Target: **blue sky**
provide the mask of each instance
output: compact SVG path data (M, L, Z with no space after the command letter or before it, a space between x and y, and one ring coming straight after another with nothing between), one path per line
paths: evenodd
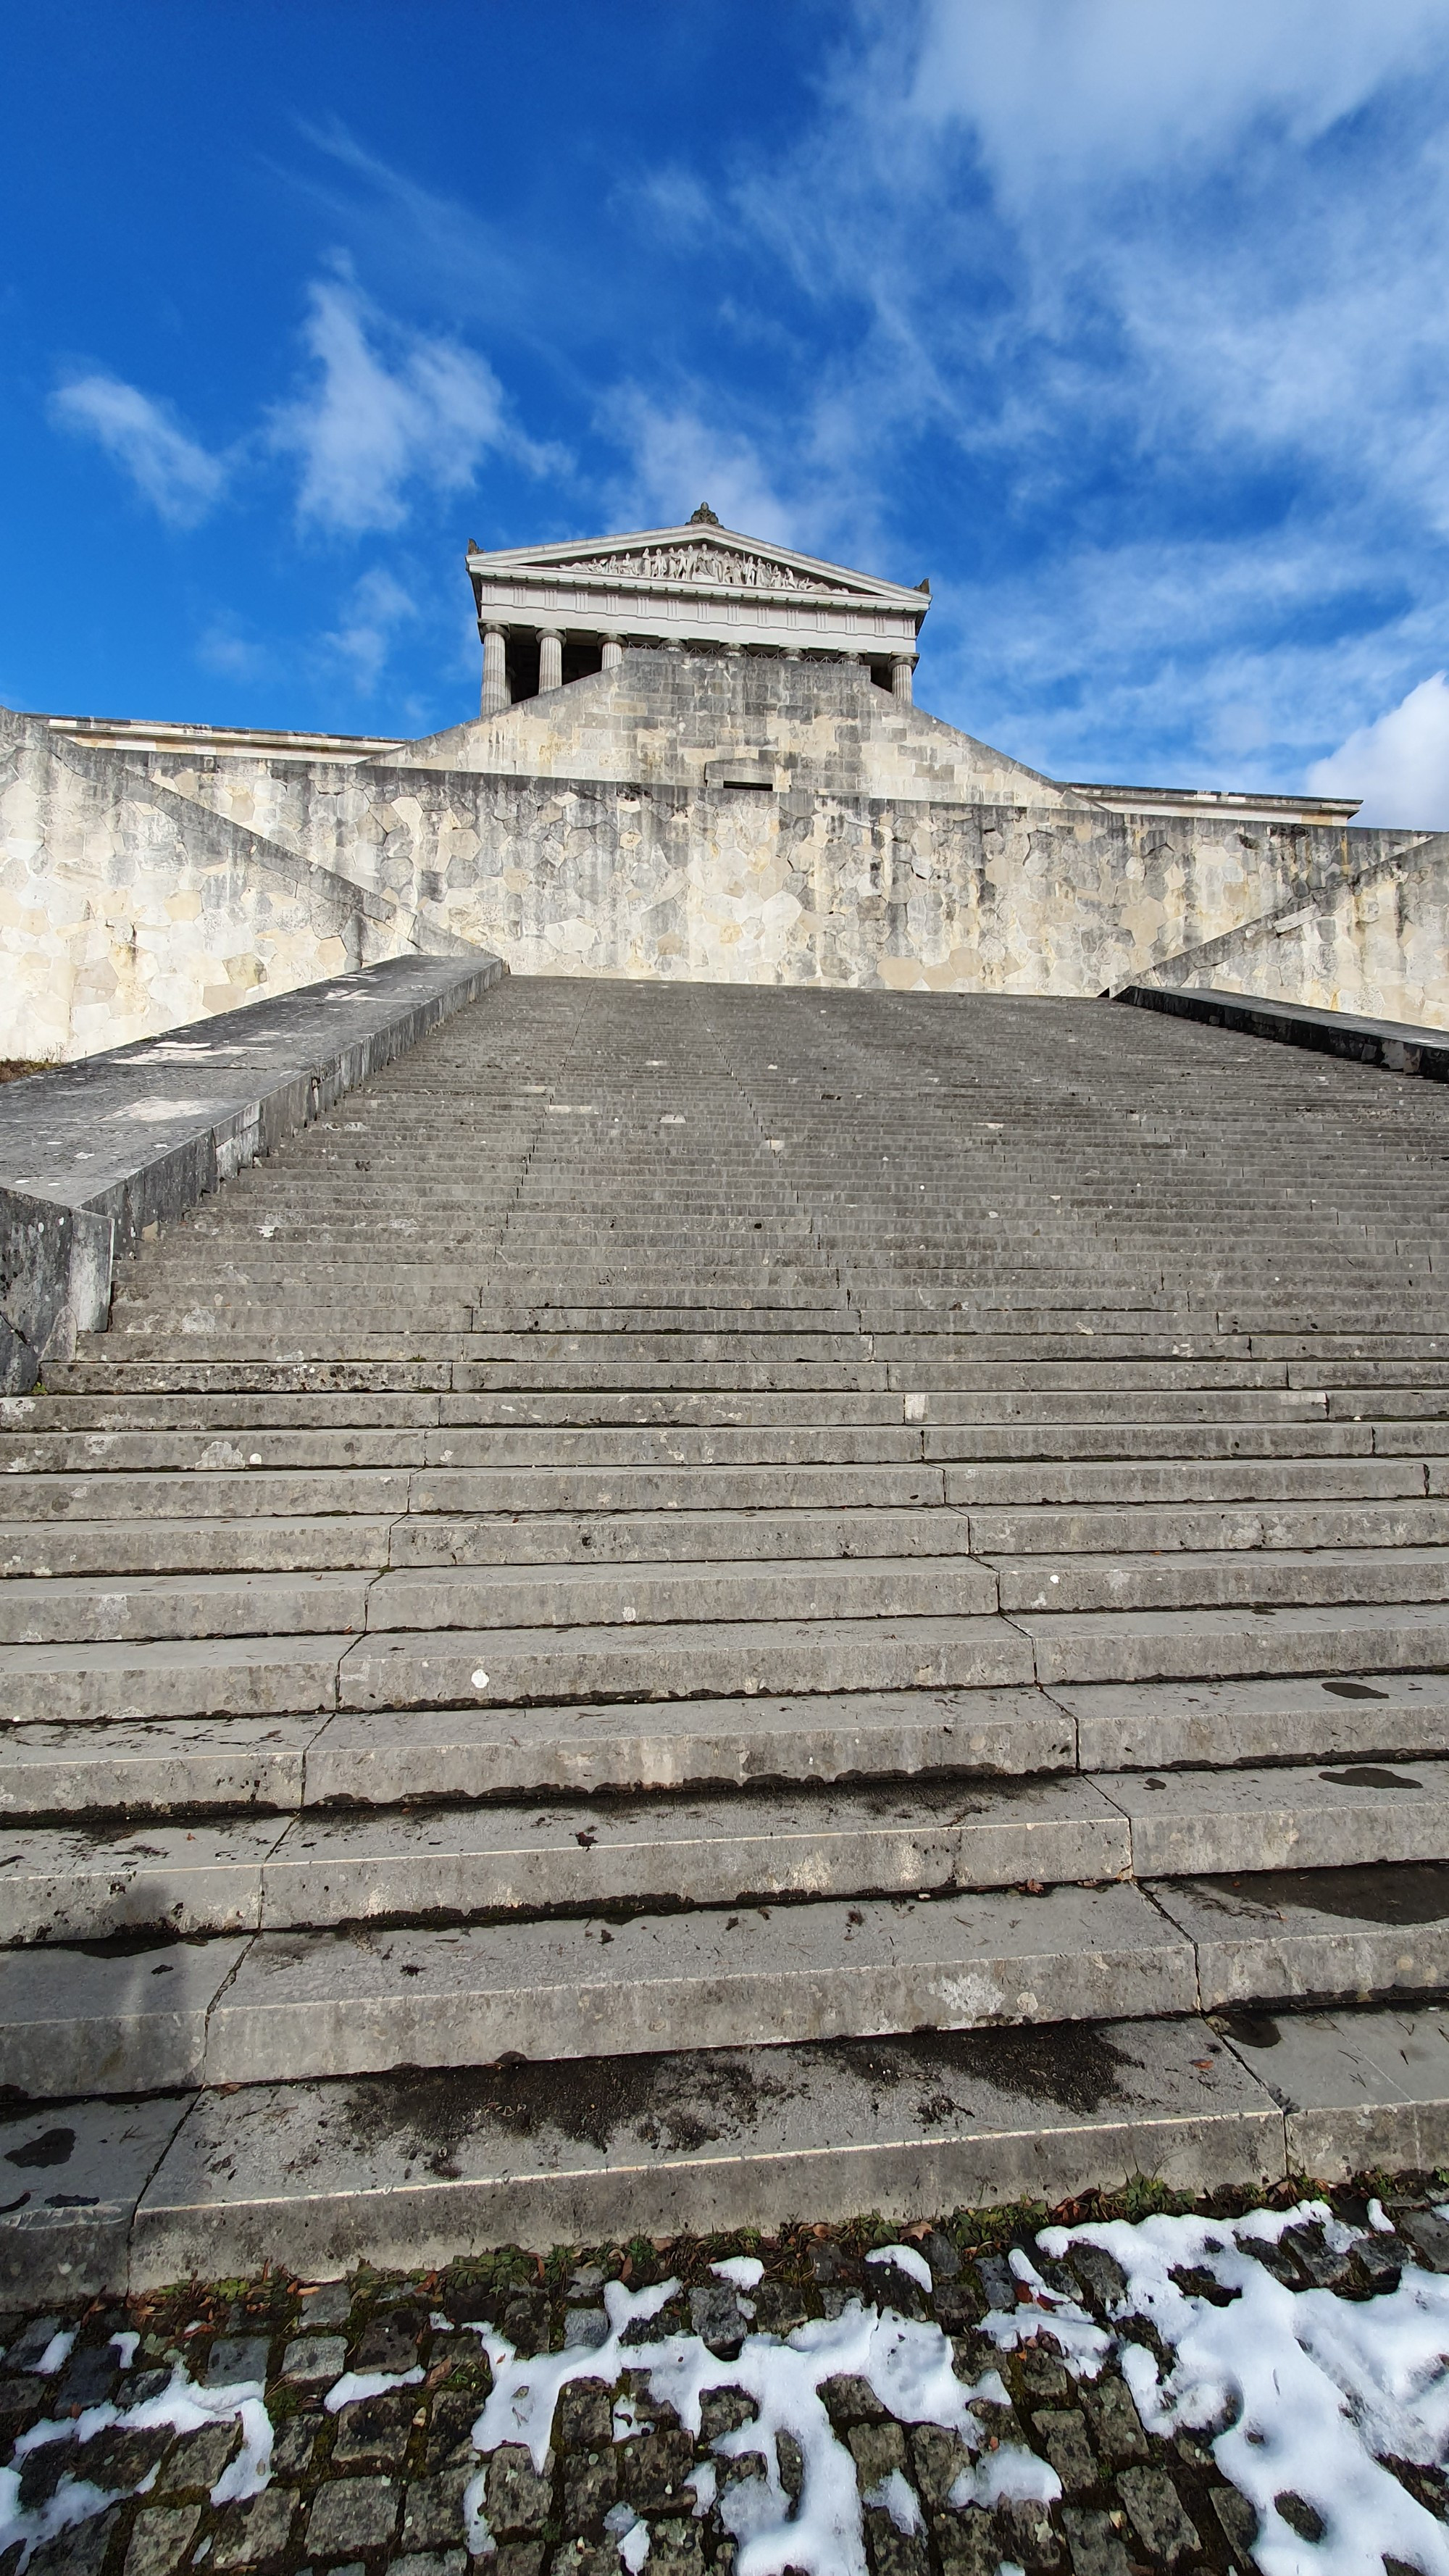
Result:
M707 499L729 524L934 589L916 694L930 709L1063 777L1362 791L1373 818L1449 826L1449 0L560 0L55 1L7 22L0 700L49 710L415 734L475 709L479 658L462 550L675 522Z

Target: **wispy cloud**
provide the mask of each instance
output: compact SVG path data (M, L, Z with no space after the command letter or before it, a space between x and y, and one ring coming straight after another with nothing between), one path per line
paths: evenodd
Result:
M51 398L51 416L61 427L97 442L131 479L139 492L171 526L193 528L208 515L221 496L228 477L228 461L209 452L182 427L169 406L113 376L97 372L66 381Z
M373 567L356 582L349 596L339 627L323 640L333 653L346 664L360 693L367 694L377 685L398 631L417 619L419 609L411 593L386 568Z
M802 542L797 515L777 491L755 441L747 433L704 418L707 399L659 400L638 385L627 385L607 397L600 410L604 425L630 458L629 473L614 484L613 506L636 525L680 525L703 500L727 526L796 546Z
M225 612L213 618L197 640L194 656L202 667L225 678L244 680L258 678L268 669L270 657L263 647L240 632L234 619Z
M407 486L416 481L447 492L470 484L485 453L507 443L527 460L529 444L508 434L502 388L487 361L457 342L411 333L387 322L346 276L313 285L304 337L316 372L306 392L273 411L269 436L276 448L299 459L298 518L325 528L353 533L397 528L408 514Z

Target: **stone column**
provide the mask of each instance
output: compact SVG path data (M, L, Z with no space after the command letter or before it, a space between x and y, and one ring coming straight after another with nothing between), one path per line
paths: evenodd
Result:
M485 718L506 710L512 704L506 670L504 629L491 623L484 630L483 678L479 715Z
M906 705L913 704L913 663L908 657L896 657L892 664L892 694L897 701Z
M538 633L539 651L539 694L562 687L562 637L558 630L540 629Z
M621 668L623 647L618 635L605 635L602 640L602 669L606 672Z

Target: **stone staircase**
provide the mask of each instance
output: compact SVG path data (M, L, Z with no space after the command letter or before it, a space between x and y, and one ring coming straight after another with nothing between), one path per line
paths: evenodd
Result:
M457 2252L461 2238L568 2237L1079 2189L1140 2165L1197 2183L1262 2178L1311 2135L1347 2165L1449 2153L1449 1757L1449 1302L1444 1298L1449 1102L1438 1088L1100 1005L556 981L505 984L130 1264L106 1335L4 1410L0 1544L0 2076L22 2171L38 2105L105 2168L96 2192L32 2190L0 2227L118 2228L137 2279Z

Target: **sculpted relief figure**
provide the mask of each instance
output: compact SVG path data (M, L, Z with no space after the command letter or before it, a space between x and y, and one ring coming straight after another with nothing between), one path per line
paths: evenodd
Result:
M685 545L579 560L566 569L619 575L653 581L702 581L763 589L826 592L838 587L794 572L764 559L706 545Z

